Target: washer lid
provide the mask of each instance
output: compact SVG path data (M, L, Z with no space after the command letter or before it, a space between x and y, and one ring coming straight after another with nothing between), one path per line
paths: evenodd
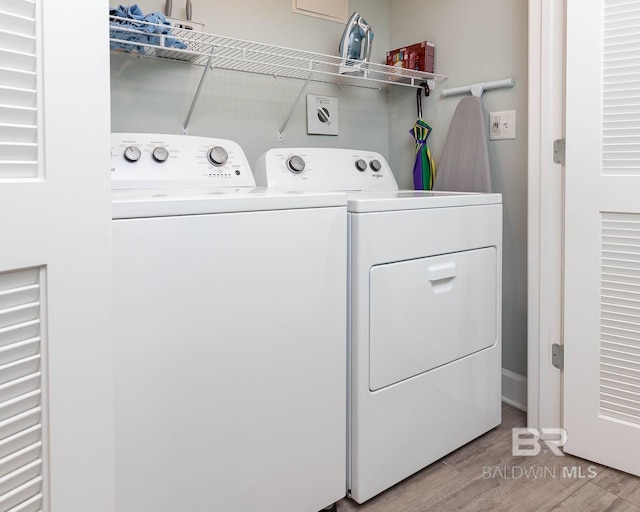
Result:
M175 189L160 188L156 189L112 190L112 218L117 219L206 214L312 208L346 206L348 198L344 192L322 192L276 191L263 188L244 187L234 188L206 188Z
M348 193L348 208L350 212L358 213L405 210L469 206L495 204L502 204L502 194L494 193L489 194L456 192L424 191L401 190L393 192L360 192L356 191Z

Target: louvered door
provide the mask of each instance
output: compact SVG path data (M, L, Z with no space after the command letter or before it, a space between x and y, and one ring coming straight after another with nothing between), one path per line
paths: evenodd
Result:
M43 508L43 461L42 394L41 293L39 268L0 274L0 511L13 509L38 511Z
M640 0L567 0L567 54L565 234L565 332L564 425L569 435L565 451L640 476L640 458L636 455L640 441Z
M37 39L36 34L35 3L27 0L1 0L0 11L4 11L0 19L0 137L2 159L0 163L0 177L5 179L14 178L35 178L38 172L37 159L38 146L37 141L37 90L36 49Z
M0 512L113 512L113 411L110 264L109 95L107 21L107 1L68 0L63 4L46 0L0 0Z

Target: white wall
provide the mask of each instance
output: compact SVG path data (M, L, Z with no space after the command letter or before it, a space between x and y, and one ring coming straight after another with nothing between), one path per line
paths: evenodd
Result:
M306 101L304 96L285 130L283 142L277 142L277 133L303 85L303 81L213 70L209 75L189 127L189 134L233 139L240 143L252 164L263 151L276 146L348 147L376 150L388 158L389 136L389 96L376 90L311 83L306 93L334 96L339 98L339 136L306 135ZM112 131L179 133L202 72L201 67L117 56L112 58ZM290 0L253 0L219 3L194 0L193 19L204 23L206 32L282 46L336 55L344 24L292 13ZM383 62L388 45L388 0L350 0L349 9L359 11L375 29L372 60ZM145 13L164 10L164 0L140 0L138 4ZM184 3L174 2L173 17L184 17Z
M428 140L437 165L455 108L462 96L442 97L439 92L444 88L514 77L517 85L512 89L488 91L483 96L486 112L517 109L517 140L489 141L489 153L494 191L502 193L504 205L503 296L503 367L519 375L526 375L527 303L527 217L527 65L528 47L527 0L390 0L389 41L392 49L427 39L435 43L435 71L449 76L423 104L423 117L434 130ZM408 132L416 118L415 93L393 90L390 121L390 162L403 186L412 187L413 141Z

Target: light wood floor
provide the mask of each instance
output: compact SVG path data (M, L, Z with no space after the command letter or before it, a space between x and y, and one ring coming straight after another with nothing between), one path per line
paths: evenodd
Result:
M555 512L640 512L640 479L621 472L569 456L559 457L550 452L532 457L512 456L512 427L526 427L525 413L507 405L503 405L503 418L500 426L362 505L343 499L338 505L338 512L451 512L455 511L476 512L480 511ZM638 447L632 447L630 456L639 456Z

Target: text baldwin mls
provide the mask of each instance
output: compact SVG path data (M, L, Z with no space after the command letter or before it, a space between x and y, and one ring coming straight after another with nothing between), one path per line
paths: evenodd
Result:
M554 466L516 466L483 466L482 471L482 479L504 479L508 480L529 479L594 479L597 475L597 466L591 466L586 467L578 466L563 466L559 468Z

